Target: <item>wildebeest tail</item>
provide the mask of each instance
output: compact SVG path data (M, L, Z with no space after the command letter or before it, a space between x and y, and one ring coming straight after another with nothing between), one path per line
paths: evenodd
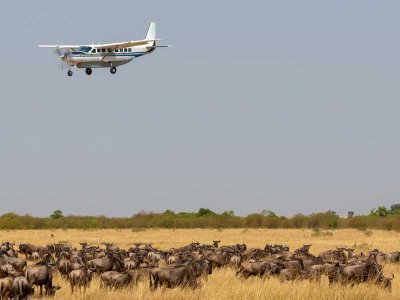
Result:
M154 290L155 288L157 277L156 279L156 274L153 275L152 272L149 272L149 278L150 286L150 290Z
M23 294L23 291L22 282L23 281L19 280L18 285L18 296ZM19 297L16 298L19 299Z
M242 272L243 268L243 266L240 266L240 267L236 273L235 277L236 276L237 276Z

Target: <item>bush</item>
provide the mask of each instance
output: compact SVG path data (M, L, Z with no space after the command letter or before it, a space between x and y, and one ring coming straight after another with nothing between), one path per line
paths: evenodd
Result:
M374 210L368 216L355 216L351 218L340 218L335 211L330 211L308 215L297 214L290 218L279 216L272 212L267 210L260 214L250 214L244 217L235 215L233 211L229 210L219 214L207 208L200 208L198 212L182 212L176 213L171 210L167 210L162 213L158 213L142 211L129 218L110 218L103 216L76 216L70 215L64 216L60 210L56 210L49 218L39 218L28 215L21 215L11 212L0 216L0 229L67 229L71 228L82 229L103 229L112 228L119 229L128 228L134 230L153 228L213 228L218 229L229 228L314 228L314 236L320 235L325 236L330 233L321 230L340 228L353 228L365 231L369 229L396 230L400 231L400 214L396 213L399 208L398 204L391 206L390 213L386 214L388 210L381 206Z

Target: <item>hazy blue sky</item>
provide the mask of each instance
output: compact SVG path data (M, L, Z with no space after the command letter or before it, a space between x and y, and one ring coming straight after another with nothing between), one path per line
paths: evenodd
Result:
M363 214L378 205L400 202L400 177L399 20L400 1L241 1L127 1L109 2L68 0L64 1L8 1L1 4L0 19L2 54L0 80L1 84L0 117L0 213L11 211L42 216L60 208L64 213L119 216L129 216L140 210L162 211L168 208L179 211L208 207L219 212L230 209L241 215L268 209L287 215L333 209L342 214L351 209ZM38 49L37 44L109 42L143 38L150 21L157 21L157 35L176 47L159 51L119 68L116 75L111 75L108 69L95 69L90 77L76 69L73 78L68 78L50 49Z

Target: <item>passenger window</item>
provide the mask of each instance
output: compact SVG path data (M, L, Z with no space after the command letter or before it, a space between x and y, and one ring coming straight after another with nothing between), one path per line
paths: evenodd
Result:
M118 49L117 49L113 52L118 52Z
M126 49L125 47L124 52L127 52L127 48Z
M107 50L105 49L101 49L103 53Z
M98 54L100 51L100 49L97 49Z
M128 48L128 52L131 52L133 50L130 48Z

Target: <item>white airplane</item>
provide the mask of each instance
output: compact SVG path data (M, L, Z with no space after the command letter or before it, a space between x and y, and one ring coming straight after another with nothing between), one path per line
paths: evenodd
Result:
M170 46L159 46L155 43L161 39L156 39L156 23L152 22L149 27L145 40L132 41L108 44L86 45L38 45L42 48L54 48L62 61L62 63L66 63L69 68L67 75L72 77L73 73L71 67L75 66L78 68L86 68L86 75L92 75L92 68L100 68L109 67L111 74L115 74L117 70L116 67L130 62L135 58L152 53L157 48Z

